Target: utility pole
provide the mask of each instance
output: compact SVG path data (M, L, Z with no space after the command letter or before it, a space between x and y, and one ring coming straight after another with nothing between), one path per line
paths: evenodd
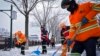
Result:
M0 10L0 12L3 12L10 17L10 42L9 40L10 44L10 48L14 47L13 46L13 42L12 35L12 24L13 20L12 15L13 7L11 3L11 7L10 10ZM10 16L6 13L3 11L10 11Z
M10 47L12 48L13 46L12 34L12 23L13 23L12 19L13 21L12 17L12 13L13 7L11 3L11 17L10 22L11 20L10 25L10 37L11 43L10 41L11 45Z

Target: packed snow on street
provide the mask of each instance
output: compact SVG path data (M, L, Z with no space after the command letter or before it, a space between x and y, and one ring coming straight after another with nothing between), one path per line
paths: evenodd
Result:
M25 55L21 55L20 52L20 48L15 48L17 47L10 49L12 50L8 51L0 50L0 56L53 56L54 52L62 45L59 44L55 44L57 45L53 48L52 48L49 46L47 46L47 50L48 48L47 53L48 54L42 54L38 55L35 53L32 52L37 50L38 47L40 52L41 52L42 48L41 49L41 45L35 46L28 47L30 48L25 50ZM61 54L61 48L56 52L55 56L60 56ZM97 52L97 56L100 56L100 51L98 49ZM86 56L84 51L83 54L80 56Z

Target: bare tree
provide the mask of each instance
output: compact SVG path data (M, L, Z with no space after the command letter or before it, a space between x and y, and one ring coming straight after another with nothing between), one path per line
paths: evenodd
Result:
M24 15L25 19L25 34L28 39L28 30L29 18L29 14L35 7L39 1L37 0L4 0L11 3L17 8L20 13Z
M58 27L59 23L64 19L64 17L61 17L61 14L56 14L56 16L53 17L48 23L48 29L49 29L49 33L52 33L52 35L57 35L55 33ZM59 10L58 13L59 13ZM60 18L61 17L61 18Z
M43 7L39 6L41 7L41 9L40 11L38 4L37 7L35 7L34 11L35 9L34 13L30 14L33 15L38 22L41 27L43 25L47 28L45 29L49 29L48 30L49 35L51 33L55 35L56 37L55 33L56 35L58 25L61 20L65 18L66 17L64 17L66 13L60 13L63 12L59 9L59 5L54 5L57 4L57 1L42 1L40 5L43 5L41 6Z
M65 17L64 16L60 14L60 16L58 13L58 16L53 18L53 19L48 22L48 30L51 38L52 37L54 36L56 40L56 42L60 41L58 40L60 37L60 36L58 32L60 32L59 29L59 24Z
M46 23L47 24L49 20L52 20L50 19L54 16L50 14L52 14L52 9L55 2L53 1L48 1L50 0L46 1L42 1L40 4L42 5L41 10L41 12L39 8L36 8L39 6L35 7L34 11L35 10L36 11L32 14L36 19L39 23L40 26L45 25L46 27Z

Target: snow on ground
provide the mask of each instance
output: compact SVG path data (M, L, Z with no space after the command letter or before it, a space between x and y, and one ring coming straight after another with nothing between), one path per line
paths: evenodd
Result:
M18 48L13 48L9 51L6 51L0 50L0 56L34 56L32 53L32 51L38 50L36 49L39 47L40 52L41 50L41 46L33 46L31 48L30 46L28 50L25 50L25 55L21 55L20 53L20 49ZM39 56L52 56L52 55L61 45L60 44L56 44L56 47L52 49L51 47L47 47L48 51L47 50L47 54L42 54ZM60 56L61 54L61 50L60 48L58 52L57 52L55 56ZM100 56L100 53L99 55L100 51L97 51L97 56ZM85 53L85 52L80 56L86 56Z
M25 55L21 55L20 53L20 49L18 48L13 48L9 51L6 51L0 50L0 56L33 56L32 53L32 51L38 50L36 49L39 47L40 52L41 50L41 46L33 46L31 48L30 46L28 50L25 50ZM60 45L61 44L57 45L56 46L56 47L52 49L51 47L47 47L48 51L47 50L47 54L42 54L39 56L52 56L52 55ZM61 51L58 51L56 55L56 56L60 56Z

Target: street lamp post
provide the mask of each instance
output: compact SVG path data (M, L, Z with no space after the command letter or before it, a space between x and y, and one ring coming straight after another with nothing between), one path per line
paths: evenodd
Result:
M12 15L10 16L6 13L4 13L10 17L10 22L11 20L10 25L10 47L11 49L13 45L12 38L12 21L13 23L12 19L13 21L12 16L13 6L11 4L11 9L9 10L0 10L0 12L8 11L12 12L10 14Z
M9 42L11 42L11 46L10 46L12 49L13 45L12 34L12 24L13 20L12 22L13 18L12 20L12 14L13 6L11 4L11 17L10 22L11 20L10 25L10 37L11 41Z

